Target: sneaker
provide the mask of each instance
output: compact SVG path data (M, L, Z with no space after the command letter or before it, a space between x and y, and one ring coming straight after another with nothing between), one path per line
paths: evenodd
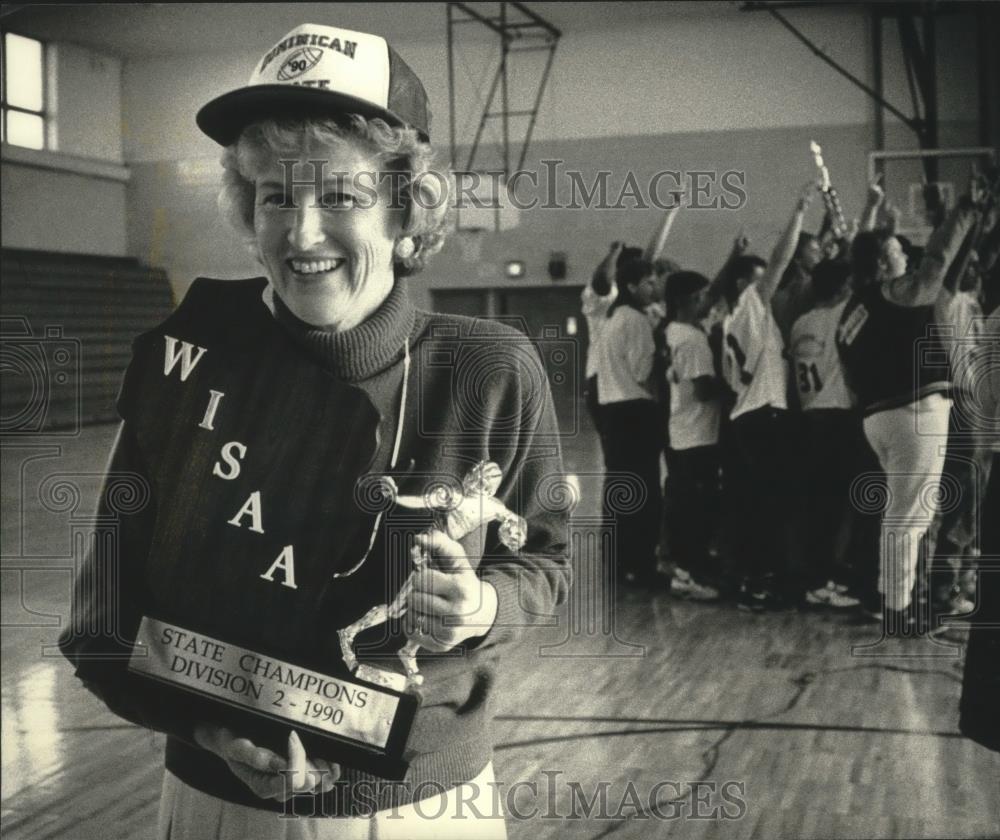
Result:
M805 597L805 602L810 605L823 606L838 609L848 609L860 606L861 600L837 591L832 582L822 587L806 592Z
M952 601L951 606L951 614L958 615L963 615L971 613L975 611L977 605L973 601L962 594L958 594Z
M946 600L939 602L935 602L933 606L933 613L937 616L960 616L973 612L976 606L974 602L961 593L955 593Z
M719 599L720 593L714 587L700 584L689 577L676 576L671 580L670 587L671 595L693 601L714 601Z

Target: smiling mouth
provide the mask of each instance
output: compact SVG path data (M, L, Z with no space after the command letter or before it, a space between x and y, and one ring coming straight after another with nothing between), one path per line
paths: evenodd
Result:
M344 258L310 259L299 259L294 258L286 260L286 264L295 275L306 276L328 273L337 270L347 262Z

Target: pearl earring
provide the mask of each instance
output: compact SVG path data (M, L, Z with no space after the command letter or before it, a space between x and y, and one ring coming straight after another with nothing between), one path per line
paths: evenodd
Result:
M395 244L394 251L395 256L402 261L410 258L416 253L416 246L412 237L403 237Z

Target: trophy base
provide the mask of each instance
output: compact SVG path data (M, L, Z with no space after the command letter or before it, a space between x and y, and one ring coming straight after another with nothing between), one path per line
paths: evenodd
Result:
M417 697L385 683L327 675L149 617L143 617L129 664L130 672L158 681L165 691L176 692L186 711L210 723L221 725L281 755L286 755L289 730L295 729L309 754L391 780L402 780L409 766L403 755L419 702ZM381 676L399 677L405 687L405 676L371 669Z

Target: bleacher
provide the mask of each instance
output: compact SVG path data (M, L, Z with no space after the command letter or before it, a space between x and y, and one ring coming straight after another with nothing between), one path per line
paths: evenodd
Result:
M130 356L133 337L161 322L175 306L165 271L144 266L137 259L10 249L2 249L2 285L0 361L0 430L5 436L46 432L70 433L82 425L117 421L114 403Z

